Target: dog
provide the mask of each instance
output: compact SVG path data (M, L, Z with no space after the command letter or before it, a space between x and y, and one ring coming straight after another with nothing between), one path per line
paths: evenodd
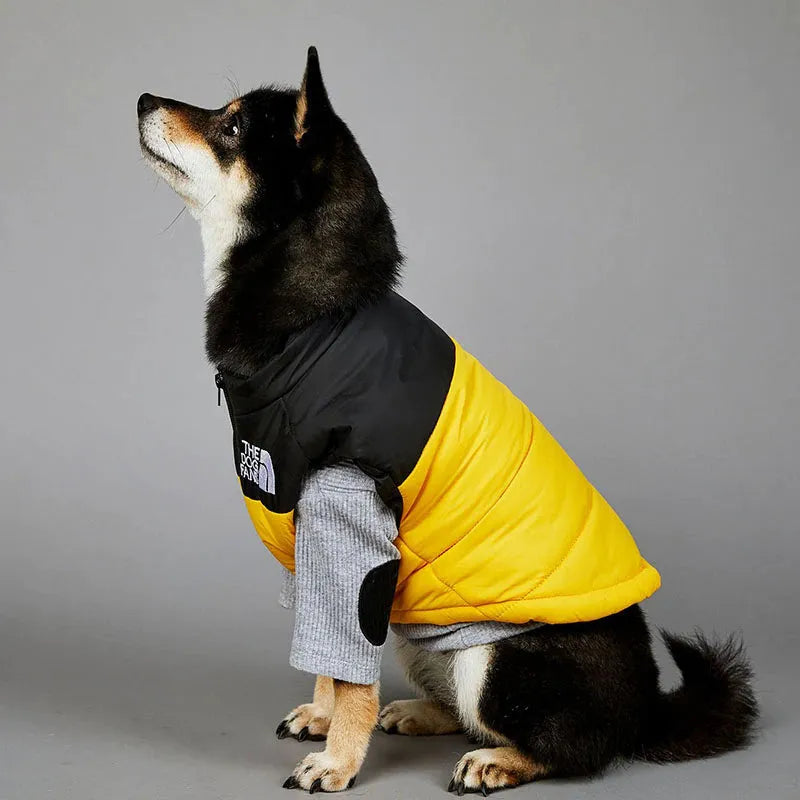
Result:
M390 318L400 320L402 345L397 370L386 370L392 399L424 406L428 395L438 397L419 443L413 425L398 448L413 447L413 461L443 424L441 370L479 370L448 338L393 293L402 263L391 217L374 175L350 130L332 108L314 48L310 48L300 90L262 87L212 111L144 93L137 102L140 143L146 161L176 191L200 225L204 249L203 279L206 291L206 350L231 411L239 475L253 521L272 532L288 518L279 496L294 481L291 510L301 488L293 477L320 465L321 456L308 453L320 436L295 431L291 418L270 434L252 421L252 409L243 407L267 365L300 341L302 360L283 366L277 380L295 380L310 350L324 360L346 334L348 353L358 353L359 362L373 364L376 354L364 342ZM612 606L601 606L596 592L584 609L554 610L527 594L523 605L504 604L503 619L537 624L491 643L435 652L401 638L397 655L421 698L391 702L379 712L378 686L318 675L312 702L294 708L278 726L278 736L327 741L324 751L307 755L283 786L311 791L339 791L353 786L374 729L414 736L464 732L480 746L461 757L453 771L449 791L484 793L546 778L598 775L620 758L664 762L703 758L745 747L752 741L759 713L744 647L735 636L719 641L661 633L682 674L682 685L662 693L648 627L638 602L658 587L658 577L619 528L620 539L640 569L634 594L622 592ZM410 584L396 563L365 579L359 602L360 628L371 643L384 643L395 586ZM363 450L377 445L351 442L350 424L328 425L320 452L345 454L370 472ZM311 425L328 411L314 399L340 377L329 369L299 400ZM391 476L394 465L371 473L384 499L402 521L404 496ZM291 550L264 532L265 541L288 568L293 566ZM473 372L499 404L513 402L482 373ZM392 620L441 623L443 617L405 617L395 598ZM381 402L368 376L360 389L370 409ZM609 526L618 522L597 494L591 513L605 513ZM458 623L481 619L475 600L462 617L447 620ZM412 400L401 393L428 369ZM571 480L578 480L568 461L558 462ZM497 575L532 566L511 564ZM283 452L301 444L294 456Z

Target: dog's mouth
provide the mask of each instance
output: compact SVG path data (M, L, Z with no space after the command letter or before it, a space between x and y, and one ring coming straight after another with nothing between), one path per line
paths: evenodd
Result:
M140 145L146 157L155 162L167 168L187 180L189 180L188 174L180 167L154 150L148 145L143 136L140 135Z

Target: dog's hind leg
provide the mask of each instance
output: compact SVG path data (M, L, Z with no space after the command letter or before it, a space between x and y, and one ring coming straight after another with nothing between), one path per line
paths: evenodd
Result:
M404 638L398 638L396 642L397 655L409 681L418 691L423 699L396 700L384 707L380 713L378 727L386 733L416 736L436 735L460 732L463 728L455 712L454 696L452 689L452 653L429 651Z
M600 773L616 759L634 755L657 690L657 669L653 660L646 625L638 606L594 622L546 626L482 647L473 647L453 655L453 677L459 717L467 730L487 748L467 753L454 768L451 789L457 791L489 791L547 777L593 776Z

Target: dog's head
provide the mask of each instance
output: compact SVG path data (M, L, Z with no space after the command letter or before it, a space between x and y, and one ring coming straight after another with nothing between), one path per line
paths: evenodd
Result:
M208 251L207 229L213 233L211 245L224 252L244 241L284 228L295 218L313 211L320 203L360 209L379 195L374 175L344 122L334 112L324 85L316 49L310 47L301 89L261 88L237 98L221 108L207 109L144 93L137 104L141 148L146 160L182 198L192 214L201 221ZM225 256L221 251L214 256L219 260Z
M138 117L141 148L146 160L180 196L200 223L205 252L205 282L210 301L217 311L208 318L218 322L227 297L245 298L250 304L237 317L254 316L252 302L257 298L262 325L285 330L302 325L315 317L358 305L390 289L395 283L402 258L397 247L393 224L375 177L352 134L332 108L322 77L315 47L309 50L300 90L267 87L250 92L217 109L205 109L145 93L138 100ZM213 343L208 349L220 357Z
M320 146L336 127L347 130L332 110L323 82L315 48L310 48L301 91L273 88L262 88L241 96L221 108L207 109L145 93L139 97L137 106L141 148L146 159L181 197L195 216L200 217L208 208L214 217L226 216L244 223L258 224L297 200L304 162L319 155Z

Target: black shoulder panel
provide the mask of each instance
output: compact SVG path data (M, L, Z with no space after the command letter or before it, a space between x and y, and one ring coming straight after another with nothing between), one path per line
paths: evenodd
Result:
M387 474L397 486L412 472L437 422L453 376L455 349L451 339L416 308L398 295L392 294L379 304L368 307L357 313L302 381L286 395L296 433L312 461L353 460L374 477Z
M452 379L456 352L452 340L417 308L393 292L381 301L340 320L324 320L289 338L285 349L253 377L243 380L222 376L234 430L234 448L237 468L245 495L259 500L272 511L283 512L294 509L306 471L336 462L353 461L375 480L381 496L399 517L403 507L397 488L414 468L437 422Z

